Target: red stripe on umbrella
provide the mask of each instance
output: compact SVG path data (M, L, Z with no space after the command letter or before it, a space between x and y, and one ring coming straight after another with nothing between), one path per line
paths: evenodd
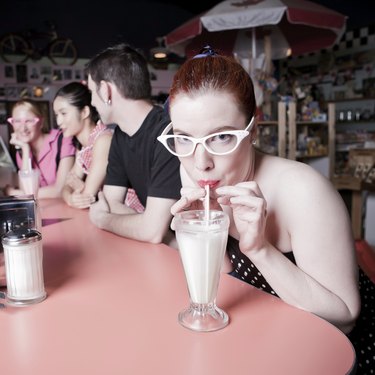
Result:
M297 55L331 47L340 39L345 30L347 17L330 9L306 0L249 0L245 1L227 0L222 2L203 14L195 17L165 36L165 44L174 52L188 56L195 54L205 44L211 44L213 48L219 50L224 54L232 54L242 52L233 50L236 43L238 29L250 30L255 29L250 25L256 25L255 30L258 38L262 32L269 33L271 29L271 39L281 33L284 37L286 46L279 45L275 47L283 47L273 58L286 57L286 52L290 47L292 54ZM249 55L252 49L250 44L243 47L248 49L245 52ZM202 23L206 24L208 28L222 31L209 31L203 27ZM277 44L282 43L278 37ZM285 51L282 56L279 52ZM270 28L271 24L276 25Z
M310 26L313 26L323 28L327 28L327 27L339 30L345 27L346 21L346 17L339 13L330 9L315 3L310 2L306 1L294 0L283 0L283 2L287 7L287 18L290 23L298 24L299 23L306 24L307 21Z

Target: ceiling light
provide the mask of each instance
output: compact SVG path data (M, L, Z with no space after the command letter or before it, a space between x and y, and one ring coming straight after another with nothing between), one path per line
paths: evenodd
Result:
M167 57L167 55L166 51L160 50L158 50L153 52L153 57L156 59L163 59Z
M152 58L158 60L166 59L167 58L169 53L168 49L164 46L164 39L163 37L159 37L155 39L157 40L158 46L153 48L150 50Z

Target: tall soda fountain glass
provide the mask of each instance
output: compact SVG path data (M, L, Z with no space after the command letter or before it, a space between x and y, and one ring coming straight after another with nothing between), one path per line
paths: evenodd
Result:
M178 320L185 327L197 331L214 331L223 328L227 325L229 320L227 314L216 306L216 299L222 265L225 253L228 236L229 220L228 215L221 211L209 210L211 211L198 210L194 211L187 211L181 212L175 215L175 225L176 237L179 247L179 251L187 283L190 299L190 306L179 313Z

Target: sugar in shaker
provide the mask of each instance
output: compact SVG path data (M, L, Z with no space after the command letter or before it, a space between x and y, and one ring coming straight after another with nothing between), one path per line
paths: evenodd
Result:
M2 238L2 243L4 251L7 292L7 300L10 305L27 305L37 303L42 301L46 298L46 294L44 286L43 267L43 254L42 237L41 233L34 229L24 228L8 231Z

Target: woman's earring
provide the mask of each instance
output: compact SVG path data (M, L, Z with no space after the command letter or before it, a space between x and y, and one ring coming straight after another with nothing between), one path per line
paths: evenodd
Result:
M110 106L111 104L111 99L106 100L105 103L104 101L105 105Z
M252 142L253 145L256 145L257 142L256 139L253 139Z

